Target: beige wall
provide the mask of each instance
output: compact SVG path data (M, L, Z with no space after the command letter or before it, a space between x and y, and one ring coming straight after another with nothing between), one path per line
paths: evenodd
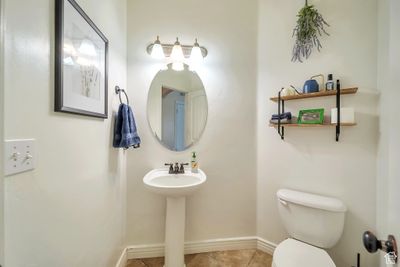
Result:
M129 0L128 5L128 81L130 95L142 141L142 148L128 152L128 245L160 243L164 242L165 210L165 199L145 190L141 179L149 171L154 168L162 167L164 163L174 161L189 162L191 149L197 151L200 166L208 176L208 180L202 189L193 196L188 198L187 209L186 240L190 241L217 238L247 236L256 234L255 216L256 208L255 185L256 180L255 165L255 126L256 60L256 43L257 27L256 12L257 8L256 1L223 0L219 1L187 1ZM205 86L208 99L209 111L208 123L200 142L188 151L179 153L166 150L152 135L148 125L146 112L147 95L153 78L157 72L157 62L146 53L146 46L155 39L158 34L163 42L173 42L177 36L183 44L192 44L197 36L200 43L208 48L209 54L199 72Z
M375 229L376 195L375 185L376 177L376 159L378 127L377 105L378 101L376 81L377 73L377 0L360 0L348 1L342 0L312 1L317 7L331 26L328 30L331 36L322 38L322 53L315 52L307 62L303 63L290 63L293 41L291 34L296 21L296 13L304 5L304 1L282 0L284 1L259 0L258 80L258 121L258 145L257 224L259 237L278 243L288 236L278 215L275 193L280 188L289 188L328 195L342 199L348 207L344 233L340 242L330 252L338 267L348 267L356 264L356 253L361 251L363 266L376 267L376 256L368 255L362 245L361 236L366 229ZM342 96L342 107L355 107L358 126L342 130L339 144L334 141L335 129L285 129L285 141L281 141L275 129L268 127L268 119L271 114L277 112L277 105L269 101L269 97L276 95L280 87L292 84L300 88L310 76L321 73L325 75L332 73L341 80L342 87L358 86L360 91L356 95ZM297 114L299 109L324 107L329 111L335 104L335 98L331 97L326 99L313 99L286 103L286 109Z
M177 153L166 150L153 136L147 122L147 93L159 66L145 51L146 46L159 34L162 41L171 42L178 36L182 43L192 43L197 36L200 43L208 48L209 54L199 72L207 91L209 110L208 122L202 138L192 149L198 152L201 168L209 175L206 185L187 201L187 219L186 240L190 241L219 238L257 235L277 244L287 236L277 213L275 193L280 188L285 187L334 196L343 200L348 207L344 236L336 247L330 251L338 267L355 266L355 254L361 251L364 267L376 267L376 257L366 254L360 241L363 230L376 230L376 160L378 133L378 87L383 94L380 110L384 115L387 106L394 110L396 93L383 85L377 86L377 0L333 1L314 1L330 24L331 37L324 37L322 54L314 53L310 60L302 64L290 62L292 45L291 32L303 1L240 0L204 1L110 0L101 1L83 0L78 1L110 41L110 90L116 84L127 88L142 141L141 149L129 150L125 168L125 154L111 148L112 119L102 120L63 114L53 112L54 1L46 0L32 1L6 0L6 31L5 138L37 138L38 165L35 171L6 178L6 266L113 266L123 245L162 243L164 238L165 202L163 198L145 190L142 179L146 172L172 161L189 162L190 151ZM286 131L286 140L282 142L274 129L268 127L267 119L278 107L268 100L282 86L293 84L300 87L306 78L317 73L332 73L341 79L343 86L359 86L360 92L355 95L343 97L343 105L356 107L358 127L343 129L340 143L334 142L334 129L291 129ZM287 109L294 111L307 107L334 107L334 98L288 103ZM380 146L381 159L388 158L389 146L396 146L395 131L391 138L382 123ZM378 165L378 177L384 178L387 172L391 171L390 182L395 186L396 164L386 165L383 159ZM395 203L395 194L386 202L385 193L388 188L381 180L378 184L378 204ZM396 222L396 217L382 222L382 233L396 228L387 226ZM385 38L391 39L393 57L398 40L393 38L381 28ZM110 109L116 109L119 100L110 91ZM379 52L387 53L382 42ZM394 16L389 24L396 24ZM394 159L396 151L390 150ZM383 215L389 210L381 209Z
M7 177L5 181L6 198L5 202L6 246L6 266L14 267L19 266L62 267L114 266L121 251L124 237L125 211L125 155L111 147L112 118L104 120L53 112L54 102L54 0L27 1L23 0L6 0L5 17L6 21L5 92L6 101L5 110L5 139L36 138L37 165L34 171ZM109 57L109 86L110 90L109 103L110 110L115 110L118 100L111 90L116 84L126 87L126 0L105 0L100 2L92 0L77 1L108 38L110 42Z

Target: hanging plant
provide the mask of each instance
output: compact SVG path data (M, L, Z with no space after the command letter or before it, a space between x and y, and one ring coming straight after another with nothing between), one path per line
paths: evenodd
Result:
M316 46L319 52L322 47L319 37L324 34L329 35L325 30L325 26L329 26L329 24L324 20L322 16L318 11L313 5L308 5L307 0L305 6L299 11L298 16L297 24L293 31L293 35L296 39L295 44L293 50L293 54L292 61L295 62L296 61L303 62L304 57L306 60L311 55L312 51Z

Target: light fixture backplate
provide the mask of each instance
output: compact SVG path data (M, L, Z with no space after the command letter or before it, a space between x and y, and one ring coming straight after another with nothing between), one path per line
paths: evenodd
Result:
M174 44L165 44L161 43L164 53L166 57L170 57ZM192 47L193 49L193 45L182 45L181 43L182 50L185 58L190 58ZM208 50L204 47L200 46L201 51L204 58L208 55ZM148 45L146 50L149 55L151 55L152 49L154 45L153 43L149 45Z

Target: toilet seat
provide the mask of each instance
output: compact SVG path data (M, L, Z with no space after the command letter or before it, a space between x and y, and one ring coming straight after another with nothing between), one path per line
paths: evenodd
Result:
M336 267L336 266L326 251L324 250L294 239L290 238L284 241L278 245L274 252L273 257L273 267L301 267L305 266L310 267Z

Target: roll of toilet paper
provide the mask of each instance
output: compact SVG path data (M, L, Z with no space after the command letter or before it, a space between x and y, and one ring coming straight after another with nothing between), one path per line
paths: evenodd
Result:
M341 123L355 123L355 117L354 108L343 108L343 106L340 110L340 119ZM331 108L331 124L336 124L337 122L337 108L333 108L332 110Z

